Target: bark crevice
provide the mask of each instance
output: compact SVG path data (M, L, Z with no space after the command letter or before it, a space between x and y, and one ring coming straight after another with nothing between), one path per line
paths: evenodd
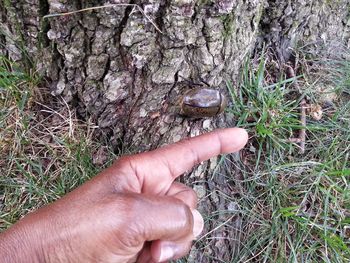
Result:
M49 38L48 38L47 34L50 29L50 24L48 20L43 18L45 16L49 14L49 4L47 0L39 0L39 7L40 23L39 42L39 47L40 49L48 47L50 44Z

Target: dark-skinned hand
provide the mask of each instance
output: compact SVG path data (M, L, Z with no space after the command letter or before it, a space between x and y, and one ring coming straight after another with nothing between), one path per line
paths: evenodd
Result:
M149 152L123 157L116 161L112 166L59 200L26 216L8 230L0 234L0 261L5 263L10 262L109 262L117 263L126 262L164 262L182 257L188 253L195 237L199 235L203 228L203 219L196 209L197 199L195 192L190 188L174 180L201 162L218 155L239 151L246 144L248 137L244 130L236 128L218 130Z

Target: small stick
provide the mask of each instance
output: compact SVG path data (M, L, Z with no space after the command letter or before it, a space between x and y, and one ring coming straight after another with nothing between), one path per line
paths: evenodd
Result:
M152 20L144 11L139 5L135 4L107 4L107 5L91 7L86 8L78 10L62 13L56 13L47 15L43 17L44 19L49 18L55 17L64 16L75 14L88 11L101 9L106 8L111 8L119 6L131 6L135 9L132 10L132 13L137 9L141 12L143 16L145 16L148 21L154 26L156 30L162 34L164 33L159 29L159 28Z
M299 137L295 138L291 138L290 137L289 142L294 143L298 143L299 145L301 155L305 153L306 135L306 110L308 105L307 104L305 99L303 99L300 104L300 111L301 115L300 119L302 127L299 132Z
M300 131L299 132L299 137L297 138L290 138L289 141L295 143L299 143L300 147L300 153L303 154L305 153L306 137L306 124L307 126L306 119L306 115L307 103L305 99L302 99L301 103L300 104L300 115L301 113L300 119L302 127ZM290 78L294 78L296 77L294 68L289 65L285 65L286 71L287 76ZM300 88L299 85L297 81L293 83L300 92Z
M305 153L305 149L306 133L306 112L307 104L305 99L304 98L301 102L301 125L303 126L301 130L300 131L299 135L300 143L300 153L303 154Z
M299 138L291 138L290 137L289 142L294 143L301 143L301 139Z

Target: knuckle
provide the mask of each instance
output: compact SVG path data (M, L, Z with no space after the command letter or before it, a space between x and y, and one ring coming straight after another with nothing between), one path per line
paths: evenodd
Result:
M132 194L128 194L122 193L124 194L115 194L109 201L109 209L110 209L116 213L114 214L122 214L124 219L126 219L125 222L131 222L127 219L131 219L134 218L137 213L137 208L139 204L139 200Z
M114 162L114 165L120 167L120 168L125 167L130 167L130 165L132 161L131 158L132 160L131 156L123 156L121 157Z
M179 197L181 194L181 197L180 197L183 201L185 203L192 208L195 208L197 206L198 198L196 193L191 189L185 191L180 194L179 193Z
M172 186L172 192L169 193L170 196L173 196L181 200L191 208L193 208L192 209L197 207L198 199L197 193L191 188L181 183L175 182L174 182Z

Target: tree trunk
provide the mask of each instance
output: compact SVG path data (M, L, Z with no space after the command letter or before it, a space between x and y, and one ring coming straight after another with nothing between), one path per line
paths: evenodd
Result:
M131 152L144 151L219 127L234 126L233 116L225 115L209 119L189 119L178 115L178 102L184 92L192 88L189 81L226 92L225 80L235 80L243 60L255 47L265 43L275 48L277 58L284 63L291 59L292 49L300 45L308 44L311 50L318 51L322 45L330 41L343 45L349 45L349 0L330 1L326 0L295 1L269 0L179 0L175 1L133 0L88 0L4 0L0 5L0 53L16 61L22 61L29 67L33 64L49 82L52 94L62 97L73 105L82 117L92 119L118 148L121 143ZM223 170L211 177L217 161L213 160L200 166L184 180L194 187L201 198L200 209L209 219L206 230L218 229L207 235L192 253L189 260L195 262L229 262L233 251L238 251L239 244L233 241L241 223L238 215L234 215L235 202L227 199L236 188L232 172ZM107 4L120 4L112 7L42 20L42 15L67 12ZM214 211L231 211L228 216Z

